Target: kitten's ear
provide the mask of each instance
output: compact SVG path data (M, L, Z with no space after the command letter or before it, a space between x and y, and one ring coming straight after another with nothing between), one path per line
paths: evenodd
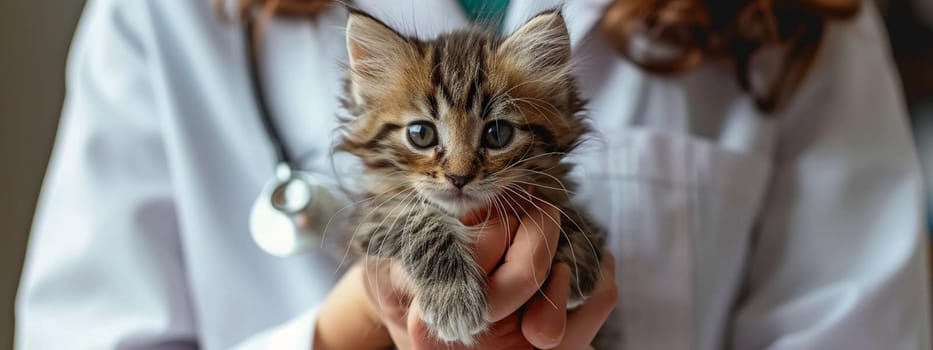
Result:
M411 54L413 47L410 41L382 22L370 15L358 10L351 9L346 31L346 36L350 68L353 73L364 78L377 78L399 64Z
M503 58L511 62L520 68L535 72L560 70L566 67L571 57L571 50L569 33L562 15L558 10L552 10L537 15L529 20L512 34L506 38L500 47L499 52Z

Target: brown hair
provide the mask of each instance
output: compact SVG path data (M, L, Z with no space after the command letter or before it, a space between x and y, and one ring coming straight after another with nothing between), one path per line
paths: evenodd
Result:
M713 1L691 0L616 0L608 7L600 24L602 31L622 54L641 67L652 72L666 74L682 72L694 67L705 60L724 57L733 60L739 85L754 98L759 109L769 113L787 101L803 79L816 55L827 20L851 18L859 9L859 0L719 0ZM753 55L762 47L782 47L786 49L782 67L769 86L761 87L764 91L757 91L749 80L749 66ZM676 54L660 59L641 59L632 49L632 40L636 35L676 48Z
M738 85L753 97L759 109L770 113L787 101L803 79L816 55L827 21L852 17L859 9L859 0L615 0L607 7L599 28L621 54L647 71L663 74L672 74L686 71L706 60L724 58L734 61ZM239 14L248 19L255 7L262 8L265 15L277 15L289 17L311 17L333 5L337 0L236 0ZM749 77L749 66L754 54L764 47L786 47L782 69L768 87L753 87ZM636 36L674 48L676 54L662 59L641 57L633 51L633 40ZM215 0L219 5L225 0Z

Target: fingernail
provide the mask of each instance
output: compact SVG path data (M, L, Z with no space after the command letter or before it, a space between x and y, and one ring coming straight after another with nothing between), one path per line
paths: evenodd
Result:
M537 343L535 345L541 348L552 348L558 346L562 340L563 335L563 331L557 332L547 332L543 331L538 333L536 337Z

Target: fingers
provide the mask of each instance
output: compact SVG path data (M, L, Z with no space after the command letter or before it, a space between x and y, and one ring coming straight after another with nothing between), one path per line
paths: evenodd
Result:
M504 254L513 240L516 231L519 225L516 217L494 208L489 214L482 217L482 221L477 221L471 218L467 219L464 223L472 223L480 232L474 244L474 250L478 264L487 274L496 268L501 261Z
M589 344L589 340L585 343L570 343L565 332L569 334L568 316L565 309L570 289L570 268L565 264L558 264L550 271L559 238L561 214L557 208L537 200L524 203L510 203L518 206L500 210L495 208L488 212L472 213L461 218L462 223L473 226L480 232L473 246L479 265L490 275L488 280L487 295L492 325L489 331L477 337L480 344L504 344L503 340L514 339L517 348L551 348L558 344ZM401 349L455 349L464 348L459 344L445 343L435 338L421 319L417 308L411 303L408 282L399 264L383 260L382 267L371 271L367 284L371 299L379 303L376 307L397 347ZM576 326L573 339L583 339L590 333L588 327ZM541 296L533 298L551 272L551 280ZM527 302L528 308L521 313L515 312ZM518 322L518 314L523 314L527 321ZM572 312L573 317L587 319ZM599 328L601 321L596 324L595 329Z
M487 207L482 207L482 208L472 211L461 217L458 219L466 226L473 226L481 223L488 220L492 219L498 212L495 208Z
M489 329L481 334L477 335L476 343L470 347L459 343L450 343L439 340L432 336L415 308L412 308L412 312L408 319L408 330L407 339L410 345L407 347L398 345L398 349L410 349L414 350L431 349L461 350L472 349L503 350L531 350L536 348L527 341L520 331L519 318L517 313L491 325Z
M487 274L494 270L501 262L503 256L511 244L519 224L518 216L527 214L528 208L541 207L544 202L532 203L534 187L526 189L527 197L510 198L508 202L499 202L493 206L481 208L473 211L459 218L464 225L476 228L479 232L473 248L479 265Z
M478 344L472 349L490 349L513 350L532 350L536 348L524 338L521 332L519 314L517 313L491 325L489 330L480 336Z
M392 341L398 349L411 349L412 345L408 335L407 320L409 312L410 297L400 264L391 261L374 258L361 264L363 268L362 282L371 301L374 311L386 329ZM357 334L351 336L361 336Z
M396 349L405 350L414 349L415 345L413 344L412 339L409 335L409 330L406 324L400 325L402 326L396 325L387 326L391 339L392 337L394 348Z
M407 284L404 278L404 274L400 265L390 260L381 260L377 258L373 258L363 264L363 284L370 299L374 304L373 308L386 323L404 326L404 321L408 312L408 307L410 303L410 297Z
M421 319L420 314L416 308L411 308L407 320L407 325L406 325L408 332L406 339L410 344L409 349L416 350L439 348L441 342L435 339L430 333L430 331Z
M497 321L514 312L534 295L545 280L550 269L558 241L560 226L560 213L555 207L536 201L536 207L531 208L521 219L512 244L508 249L504 261L490 277L488 283L488 295L491 321Z
M318 313L318 319L323 321L315 323L314 340L315 346L328 349L349 348L380 348L393 344L390 336L384 327L368 297L362 287L362 268L357 264L350 268L337 284L328 296ZM367 337L354 337L353 334L365 333Z
M522 333L527 340L537 348L550 349L560 344L564 334L566 319L566 305L570 290L570 283L571 271L568 265L559 262L553 267L543 295L536 295L529 304L524 314L521 325Z
M566 330L563 340L557 349L566 350L574 350L592 342L595 336L615 306L618 296L615 281L615 260L611 253L605 252L602 259L600 279L594 292L586 303L568 314Z
M478 344L474 347L467 347L457 343L446 343L433 337L421 319L416 307L411 308L402 327L394 329L390 325L389 330L399 349L449 349L453 350L478 348L489 349L530 349L534 348L568 350L587 348L615 305L617 297L617 290L614 278L614 257L606 251L601 266L601 278L594 292L584 305L566 314L565 307L570 290L571 269L566 264L560 263L554 266L544 293L555 304L552 304L542 296L535 297L528 306L519 325L517 317L520 313L514 313L492 325L488 331L478 336Z
M412 301L412 297L406 276L400 264L389 261L385 261L378 263L371 263L367 269L368 275L367 289L371 298L381 305L375 307L397 348L405 350L412 349L441 349L456 350L469 348L458 343L448 343L436 338L421 318L417 303ZM492 325L489 331L478 337L481 342L487 342L491 344L515 344L515 347L506 347L501 349L532 349L518 330L517 316L515 316L511 329L513 334L505 334L510 332L508 325ZM526 346L520 346L522 341Z

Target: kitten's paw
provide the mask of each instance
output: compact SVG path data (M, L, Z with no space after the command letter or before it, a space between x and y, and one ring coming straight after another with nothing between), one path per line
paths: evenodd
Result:
M476 335L486 330L488 326L488 310L484 294L481 290L472 292L462 286L460 291L444 293L429 293L423 296L419 301L422 319L428 327L439 339L449 342L459 342L467 346L474 345Z
M598 270L588 269L572 276L571 279L570 294L566 303L567 310L572 310L577 308L586 303L593 292L598 282L599 276Z
M434 332L438 339L448 342L458 342L466 346L470 346L474 345L478 334L486 330L487 324L485 320L481 321L477 321L478 318L471 317L471 315L458 315L451 318L446 322L442 322L432 323L426 319L424 320Z

